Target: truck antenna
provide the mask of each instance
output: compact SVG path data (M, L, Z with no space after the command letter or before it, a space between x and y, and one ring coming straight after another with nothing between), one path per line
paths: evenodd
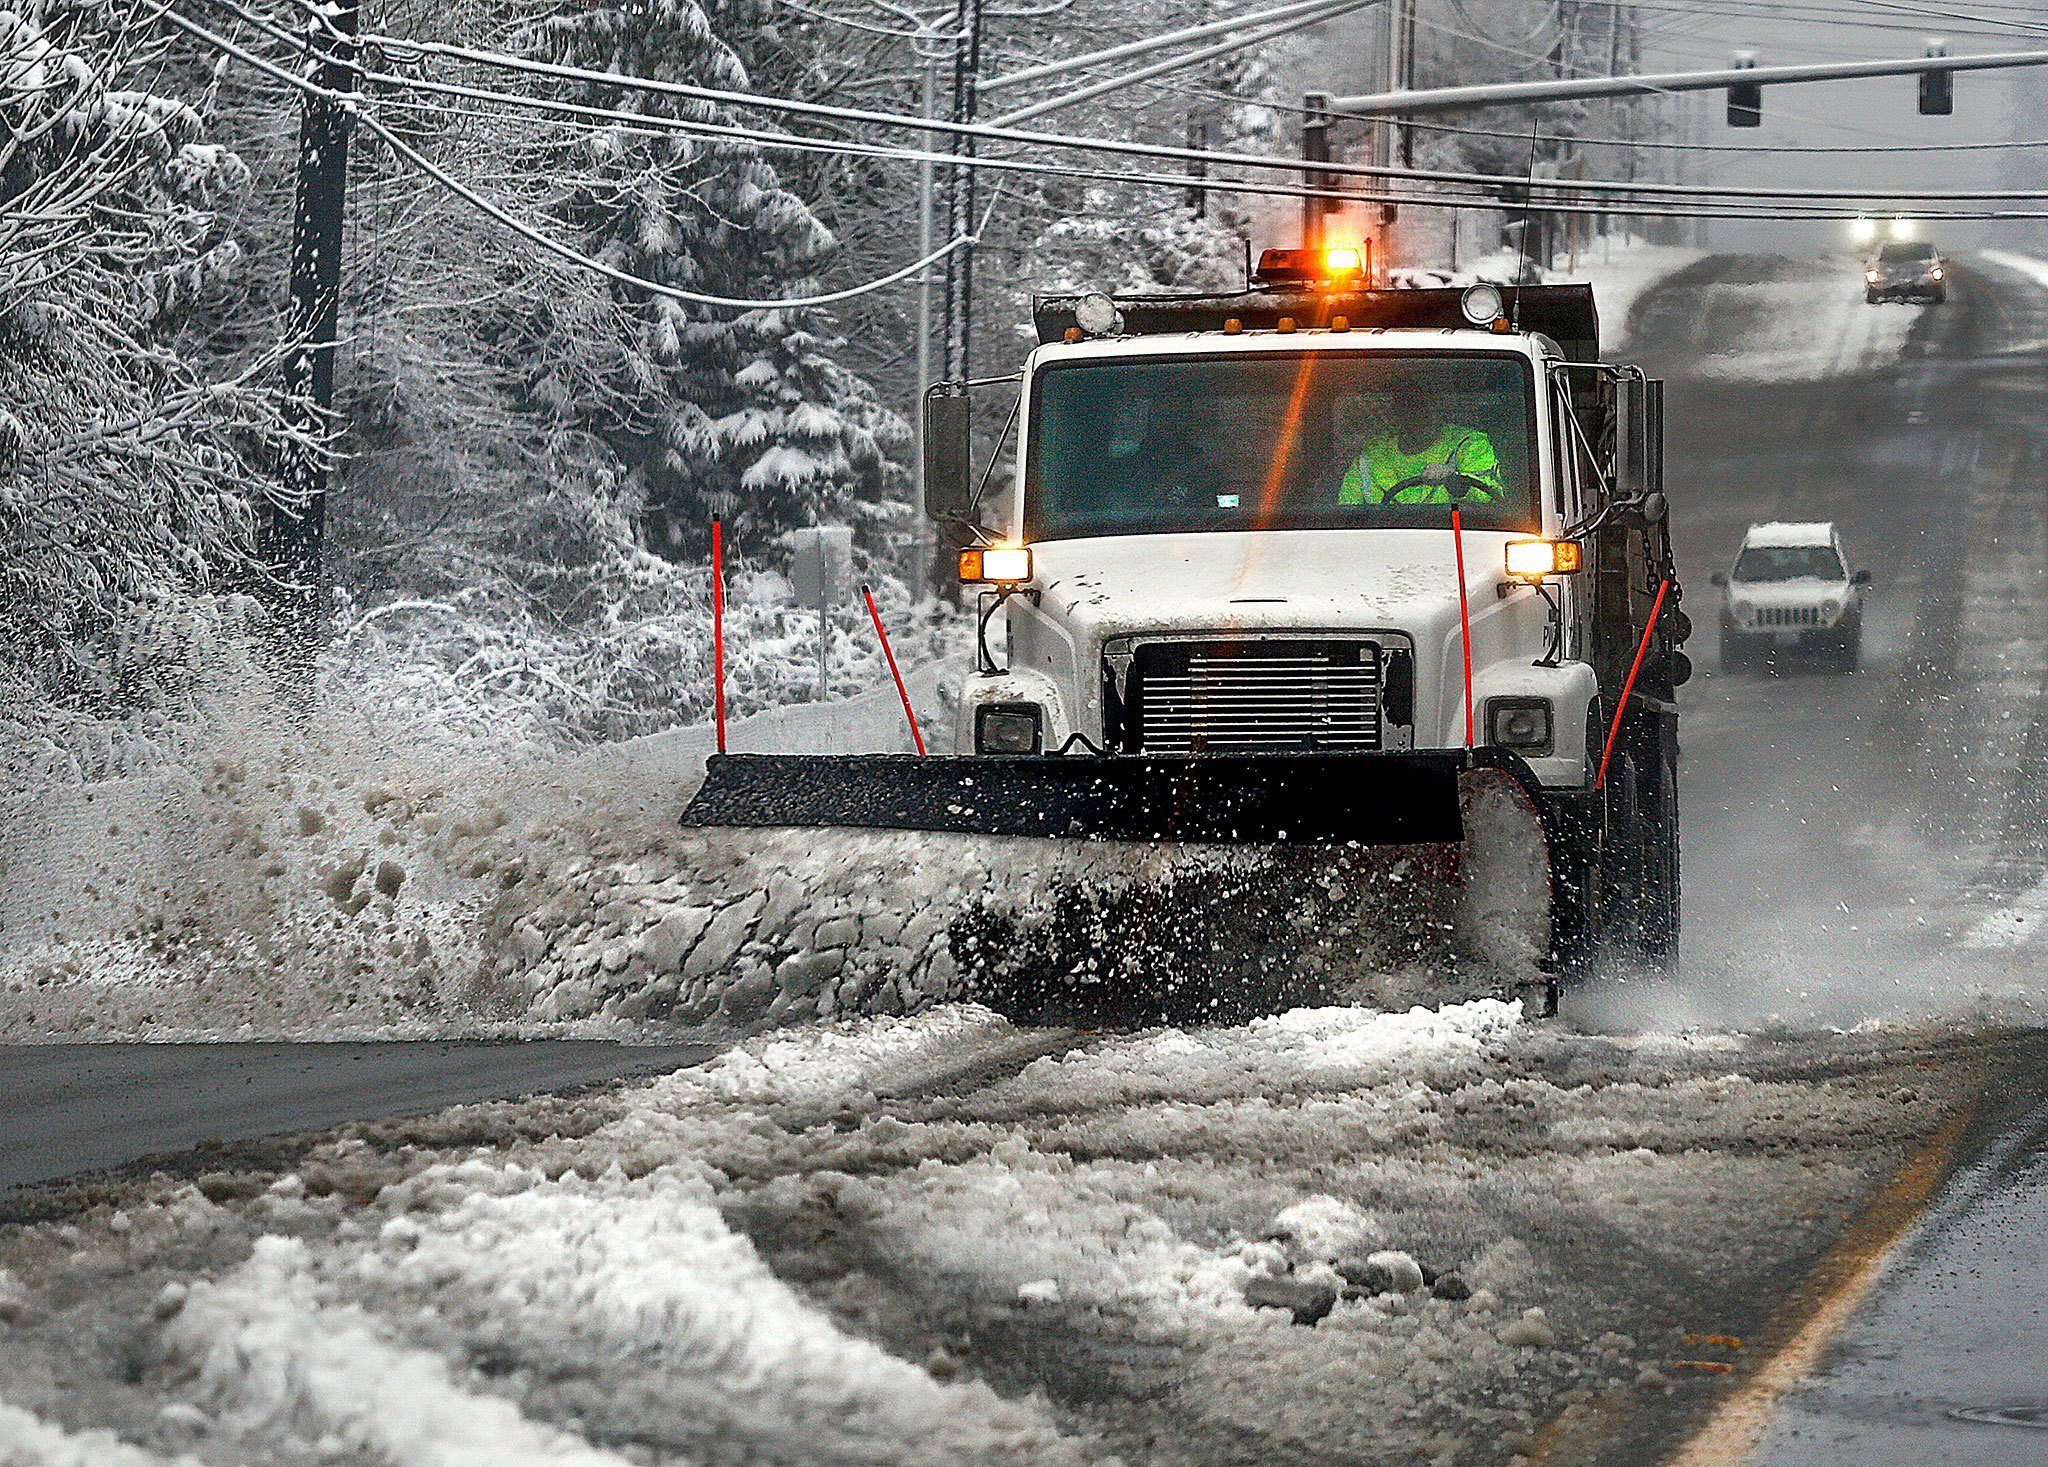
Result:
M1521 237L1518 241L1518 251L1524 263L1518 267L1510 315L1512 327L1519 332L1524 279L1530 263L1530 237L1533 224L1533 186L1538 147L1538 132L1541 114L1532 108L1530 145L1527 165Z

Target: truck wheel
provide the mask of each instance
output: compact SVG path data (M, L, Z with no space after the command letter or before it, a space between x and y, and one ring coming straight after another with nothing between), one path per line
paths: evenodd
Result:
M1602 919L1605 903L1598 817L1576 800L1561 800L1549 808L1546 829L1550 845L1552 880L1552 952L1549 966L1553 977L1567 976L1585 967L1596 954L1604 936Z
M1676 962L1680 920L1681 877L1675 731L1661 728L1655 736L1659 747L1652 756L1646 778L1640 781L1643 852L1641 859L1644 876L1639 936L1642 955L1657 967L1668 969Z
M1602 882L1603 934L1609 946L1663 969L1675 960L1678 930L1679 884L1675 746L1659 719L1640 719L1625 728L1626 752L1618 749L1608 779L1608 842Z

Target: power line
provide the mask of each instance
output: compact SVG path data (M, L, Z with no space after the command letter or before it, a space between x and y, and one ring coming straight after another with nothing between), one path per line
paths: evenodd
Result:
M1304 160L1263 154L1236 153L1045 132L876 111L592 70L451 44L372 34L362 40L391 54L436 55L500 69L593 85L682 97L698 101L915 131L936 132L1028 147L1050 147L1154 158L1168 161L1298 172ZM1593 179L1557 180L1455 170L1406 168L1332 161L1315 165L1320 172L1371 179L1493 188L1534 188L1545 193L1657 195L1679 198L1817 202L1832 200L1881 198L1894 202L1951 203L1972 200L2030 202L2048 198L2048 190L2005 189L1910 190L1884 187L1797 189Z
M805 308L827 305L886 288L977 242L981 230L959 236L925 257L887 275L850 288L805 297L765 300L731 298L687 290L626 272L587 255L533 227L459 181L391 131L371 109L361 106L359 97L340 93L297 76L153 2L159 17L219 51L267 74L307 96L342 104L393 153L449 191L535 245L575 265L619 283L692 304L741 309Z
M1375 199L1439 207L1499 209L1499 199L1398 193L1338 194L1280 184L1156 175L1120 170L1089 170L1010 159L980 159L978 164L1015 171L1085 177L1132 184L1299 197L1313 195ZM619 272L555 241L471 191L394 136L380 123L372 129L412 166L427 168L436 181L549 252L637 287L686 298L696 295ZM646 114L618 114L641 126L658 125L664 130L703 132L756 144L819 151L853 152L872 157L897 159L929 157L902 149L808 139ZM1709 211L1627 205L1544 204L1546 212L1658 217L1738 217L1831 219L1852 217L1838 210L1794 206L1765 211L1723 206ZM187 33L307 95L322 90L199 26L158 6L159 14ZM436 90L469 92L522 107L538 106L586 113L601 110L510 94L421 82L377 72L372 76L401 86L418 85ZM886 278L828 296L806 298L786 304L823 303L878 289L916 272L928 262L921 261ZM2042 218L2048 211L1959 211L1922 214L1928 218ZM244 18L297 48L303 43L244 13ZM714 297L708 302L749 308L773 303L732 301ZM361 109L363 99L357 94L337 94L338 99Z

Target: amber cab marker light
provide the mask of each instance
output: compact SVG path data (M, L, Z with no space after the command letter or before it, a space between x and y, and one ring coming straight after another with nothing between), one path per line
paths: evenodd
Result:
M1276 332L1280 334L1292 334L1296 328L1296 323L1294 318L1290 316L1280 316L1275 325Z
M1078 344L1084 340L1084 334L1079 326L1069 326L1064 330L1063 339L1068 344Z
M997 546L963 548L959 553L959 572L962 583L978 583L1015 586L1030 581L1032 573L1032 552L1027 546Z
M1508 542L1505 551L1505 569L1509 576L1532 584L1553 575L1576 573L1581 568L1581 547L1576 541L1564 540L1523 539Z
M1223 327L1224 334L1231 335L1241 334L1243 327L1241 318L1230 317L1225 320Z
M1348 316L1341 314L1332 317L1329 330L1334 333L1347 333L1351 327Z

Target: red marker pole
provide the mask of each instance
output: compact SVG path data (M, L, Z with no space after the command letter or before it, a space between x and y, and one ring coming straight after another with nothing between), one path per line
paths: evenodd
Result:
M1452 520L1458 586L1463 662L1464 702L1464 741L1468 749L1474 744L1474 712L1469 610L1462 539L1462 520L1459 508L1453 505Z
M897 664L870 588L864 583L861 589L899 695L913 739L917 754L923 755L927 752L914 714L905 683Z
M1668 579L1661 582L1653 602L1651 613L1611 722L1596 782L1596 788L1603 788L1611 755L1634 683L1657 625L1657 618L1670 583Z
M712 527L712 577L714 636L714 697L717 749L723 755L727 747L725 706L722 550L722 524L715 518Z

